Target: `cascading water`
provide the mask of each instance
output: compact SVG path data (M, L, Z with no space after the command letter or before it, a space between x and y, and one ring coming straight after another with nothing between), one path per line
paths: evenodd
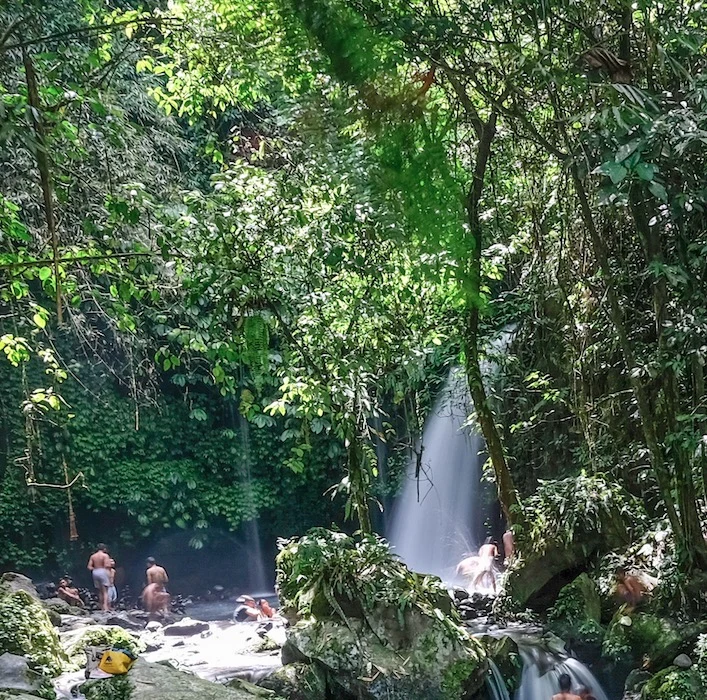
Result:
M272 581L268 582L265 569L259 525L257 517L244 524L248 555L248 571L249 589L259 591L272 587ZM240 425L246 476L245 490L247 499L251 507L255 509L252 483L250 449L250 433L248 421L241 415Z
M510 700L510 696L503 678L498 667L493 660L489 660L489 673L486 680L486 686L488 694L490 700Z
M514 695L514 700L549 700L559 692L559 676L564 673L568 674L572 680L572 687L575 692L582 687L589 687L596 700L608 700L608 697L597 680L585 665L573 658L566 658L551 654L536 647L526 646L519 644L522 659L524 664L520 687Z
M413 459L408 469L407 480L393 510L389 539L395 551L413 571L438 575L447 581L453 578L456 564L465 556L477 550L483 521L479 499L483 446L483 439L464 424L473 408L465 377L461 369L453 368L450 373L443 390L425 424L421 446L422 453L419 480L415 476L417 459Z

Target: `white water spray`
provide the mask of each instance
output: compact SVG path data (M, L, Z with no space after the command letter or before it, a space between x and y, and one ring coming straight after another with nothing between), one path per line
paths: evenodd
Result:
M415 475L417 460L414 456L409 466L406 483L393 511L389 539L395 551L412 570L422 573L435 574L446 580L453 580L456 564L466 556L477 551L482 523L479 494L482 464L484 457L478 453L483 450L483 439L464 424L472 411L472 404L463 370L456 368L451 371L434 409L426 422L423 433L419 481Z

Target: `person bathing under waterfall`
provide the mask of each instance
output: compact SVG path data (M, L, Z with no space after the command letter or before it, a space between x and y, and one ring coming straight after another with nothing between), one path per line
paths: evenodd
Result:
M552 700L581 700L581 698L571 692L571 678L568 674L564 673L560 675L558 680L560 689L560 693L553 695Z
M110 607L108 595L108 591L110 586L109 567L110 557L107 551L106 545L102 543L98 545L97 550L89 559L87 566L88 570L91 571L93 582L98 594L99 606L102 611L108 611Z
M479 588L486 582L487 588L489 583L495 595L496 591L496 583L495 560L499 555L497 546L493 538L488 537L479 550L479 567L478 572L474 581L474 587Z

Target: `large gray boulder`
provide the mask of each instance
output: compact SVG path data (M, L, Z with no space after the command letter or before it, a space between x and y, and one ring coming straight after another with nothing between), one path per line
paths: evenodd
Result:
M36 588L29 578L21 574L13 572L8 572L3 574L0 580L0 594L11 594L19 591L23 591L36 600L40 599Z
M119 697L130 700L254 700L257 695L241 688L229 688L177 670L168 665L146 662L139 658L127 675L114 677L103 680L88 681L81 686L81 691L88 700L105 700L106 698ZM271 700L278 700L277 696L273 695Z
M42 684L42 677L37 673L31 670L25 657L9 653L5 653L0 656L0 691L5 691L33 693L40 691Z

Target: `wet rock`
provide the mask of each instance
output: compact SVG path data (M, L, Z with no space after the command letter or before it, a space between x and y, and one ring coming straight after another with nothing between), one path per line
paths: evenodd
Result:
M39 600L39 596L36 588L31 580L27 577L21 574L12 572L8 572L3 574L0 580L0 595L11 594L22 590L35 600Z
M46 610L50 610L60 615L74 614L71 607L67 602L58 597L44 599L42 603Z
M88 616L79 616L72 614L68 615L60 615L61 623L60 628L62 632L70 631L84 628L88 626L93 626L98 624L94 619Z
M459 587L455 587L451 590L451 594L455 601L460 602L465 600L469 598L469 593L466 589Z
M685 654L679 654L673 661L673 665L681 669L688 669L692 667L693 663L690 657Z
M27 659L23 656L16 655L11 653L5 653L0 656L0 691L5 691L34 693L40 691L42 684L42 679L40 675L30 669Z
M190 636L200 634L209 630L209 623L188 618L184 618L183 620L166 626L163 631L166 636Z
M326 700L326 679L324 673L317 666L303 663L295 663L281 668L259 682L260 686L290 700Z
M117 676L104 680L88 681L81 686L81 691L88 700L104 700L108 698L129 698L133 700L202 700L252 700L258 696L244 688L229 688L219 684L213 683L175 669L168 665L152 663L139 659L126 676ZM273 695L271 700L279 700Z
M162 629L163 625L160 622L156 621L149 621L146 625L145 630L153 632Z
M647 682L652 677L651 673L641 669L633 669L628 675L625 682L624 687L627 692L639 692Z
M147 618L138 611L110 611L108 612L95 612L90 615L98 624L106 626L116 626L127 630L136 631L142 631L146 626L147 622Z

